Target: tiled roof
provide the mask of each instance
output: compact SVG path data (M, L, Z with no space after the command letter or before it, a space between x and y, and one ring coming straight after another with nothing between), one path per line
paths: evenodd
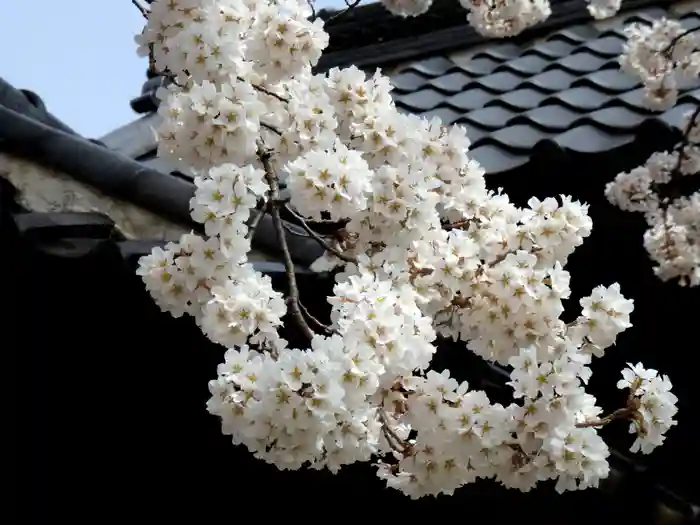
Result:
M150 239L126 239L119 230L113 220L104 214L96 212L36 212L23 208L18 202L16 196L18 190L7 180L0 176L0 221L4 227L11 223L11 230L40 251L58 257L82 257L98 251L108 251L135 269L138 259L143 256L149 254L154 247L166 245L165 241ZM250 254L250 261L257 270L265 274L282 278L286 274L283 263L269 258L253 249ZM299 275L312 274L310 270L302 266L295 269Z
M518 168L527 162L536 146L552 142L566 151L585 154L607 151L633 142L642 121L655 118L675 127L685 112L700 101L700 84L684 85L678 106L664 113L656 115L643 107L641 86L635 78L620 71L617 60L624 41L622 30L626 23L635 22L649 23L662 15L675 16L663 7L652 7L623 14L603 29L587 14L584 23L563 29L538 40L517 39L492 41L477 47L472 46L453 53L443 52L403 65L388 73L394 85L394 99L401 110L427 117L438 116L446 124L459 123L467 127L474 157L491 173L502 173ZM153 131L160 117L154 113L153 91L159 84L157 79L149 79L141 97L131 102L147 113L135 121L100 138L106 145L157 171L183 176L155 156L156 143ZM359 19L346 22L351 28L370 19L369 13L383 20L383 6L372 4L361 10ZM687 28L700 26L700 9L685 13L680 19ZM431 19L445 25L444 3L436 2L438 9ZM342 35L349 29L330 27L328 31ZM373 63L381 66L383 57L375 55ZM564 1L554 4L561 7Z
M657 116L643 107L640 83L633 77L620 71L617 60L624 41L621 23L615 28L599 31L592 22L556 32L542 41L521 45L513 43L490 44L467 55L438 55L404 66L392 79L395 101L402 110L426 117L438 117L446 124L464 124L472 141L473 155L491 173L507 171L525 163L536 145L543 140L549 140L568 150L580 153L598 153L632 142L641 122L655 116L675 127L686 110L700 103L700 82L684 85L678 106ZM655 8L624 17L624 22L650 22L668 12ZM700 9L681 16L682 24L688 28L700 26Z
M486 37L479 33L466 22L467 13L458 0L434 0L429 10L423 15L413 18L403 18L392 15L378 2L363 4L345 13L341 17L328 21L326 28L330 35L330 42L319 62L320 69L353 64L359 67L368 67L394 65L400 61L413 60L449 50L462 49L500 40ZM523 42L575 24L591 21L586 0L549 0L552 13L547 19L515 37L508 39L514 42ZM674 0L623 0L620 12L635 10L650 6L665 6L678 2ZM320 16L327 20L333 14L321 11Z
M111 197L131 203L181 225L199 229L201 225L194 223L190 217L189 202L194 192L193 181L183 176L174 176L172 171L162 166L151 167L140 161L156 147L148 121L158 117L152 113L120 129L124 133L110 134L103 140L91 140L79 135L48 112L39 96L31 92L18 90L0 78L0 152L24 158L39 165L58 171ZM299 264L308 267L324 250L313 240L286 232L292 258ZM253 238L253 248L263 254L275 257L279 255L277 236L269 216L265 216L260 222ZM294 230L294 225L288 224L289 229Z

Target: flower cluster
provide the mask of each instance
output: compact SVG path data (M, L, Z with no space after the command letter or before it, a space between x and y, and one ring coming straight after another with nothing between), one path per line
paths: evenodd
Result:
M698 111L686 113L683 138L672 151L653 154L644 165L620 174L606 188L607 199L622 210L643 213L649 227L644 236L644 245L655 265L655 273L663 280L678 279L679 284L697 286L700 281L700 252L698 232L700 227L700 198L697 192L682 192L683 179L698 173L700 166L698 147L700 137L698 129ZM666 110L676 105L680 86L700 77L700 38L697 28L686 29L678 20L660 18L649 25L633 24L625 29L627 40L620 61L622 69L640 78L644 87L645 102L651 110Z
M670 392L672 385L668 377L664 375L659 375L656 370L646 369L639 363L635 365L628 364L629 368L622 371L623 378L616 385L621 389L629 389L635 415L630 426L630 433L634 433L638 436L631 448L632 452L650 453L664 442L666 432L678 423L672 418L677 412L677 397Z
M321 219L323 212L327 212L332 220L337 220L351 216L367 207L367 194L371 188L370 183L373 174L359 151L348 149L339 139L332 146L324 150L317 148L289 163L286 168L289 173L287 182L291 197L291 204L305 217Z
M227 351L223 365L219 365L217 379L210 382L212 397L208 403L209 412L221 417L223 434L231 435L235 444L243 444L257 457L284 469L298 469L305 465L315 468L327 468L335 473L344 465L367 460L380 449L380 426L376 414L377 409L365 401L378 387L378 364L359 349L349 350L340 337L324 338L319 336L312 341L310 350L282 348L277 360L269 354L253 351L246 345Z
M468 11L467 19L472 26L483 35L491 37L503 37L514 36L531 27L547 19L551 14L550 0L500 0L496 2L480 0L459 0L460 4ZM393 14L402 17L417 17L427 12L431 6L433 0L380 0L385 8ZM597 19L602 19L612 17L619 11L621 0L588 0L590 14Z
M222 419L222 430L261 459L282 469L325 468L335 472L346 464L378 458L380 477L411 497L448 493L479 478L494 478L507 487L529 490L540 481L555 479L558 491L593 487L608 474L607 449L596 429L608 422L585 389L593 356L601 356L629 326L633 302L622 297L619 286L599 287L581 301L581 316L569 325L560 319L570 292L566 261L593 228L586 205L566 197L530 200L525 208L514 205L505 193L487 190L483 169L468 157L469 142L464 128L400 113L392 102L390 81L379 72L369 77L355 67L316 74L312 69L329 41L321 20L312 21L307 0L155 0L138 44L174 82L160 93L159 155L192 171L197 190L190 204L192 218L203 226L205 237L191 233L141 259L138 271L157 304L172 315L192 315L208 338L228 348L210 389L209 411ZM327 251L313 267L337 270L327 327L302 308L280 211L284 206ZM490 402L487 395L430 368L438 335L454 338L485 359L513 367L510 381L516 402L506 406ZM614 417L634 420L640 430L636 447L645 452L661 442L675 409L668 379L645 376L631 383L631 402ZM465 2L471 21L484 33L503 36L517 33L550 14L547 0L511 0L500 2ZM268 212L279 237L290 289L285 297L247 259L255 223ZM310 339L309 348L290 348L278 331L286 323L296 323ZM385 5L400 15L416 15L428 8L430 1L386 1ZM329 242L310 225L329 220L342 225ZM593 2L590 8L598 14L615 10L615 2Z
M620 61L622 69L640 78L644 86L645 99L650 108L659 110L671 108L677 101L679 83L685 80L697 78L700 73L700 40L697 33L685 29L679 21L666 18L655 19L652 25L632 24L625 28L626 42Z
M620 174L606 186L606 196L611 203L626 211L643 213L649 228L644 236L644 244L651 259L656 265L654 273L663 280L678 279L681 285L697 286L700 282L700 193L695 192L685 196L676 189L683 186L683 181L700 173L700 135L697 111L691 111L686 115L684 140L669 152L653 153L644 165Z

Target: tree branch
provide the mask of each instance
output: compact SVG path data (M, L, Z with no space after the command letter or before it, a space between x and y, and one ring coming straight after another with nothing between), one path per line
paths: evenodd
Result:
M409 454L411 449L411 445L399 437L391 427L388 417L383 408L378 409L379 422L380 421L382 430L391 448L402 454Z
M352 9L356 7L360 4L362 0L356 0L348 1L350 0L345 0L346 8L338 13L330 17L325 22L324 26L325 26L336 21L340 18L346 14Z
M290 206L286 206L287 211L297 220L298 220L303 229L317 242L325 249L341 260L351 263L357 263L357 259L342 252L334 247L311 228L301 216L293 210Z
M670 57L675 47L679 42L679 41L688 36L698 31L700 31L700 27L695 27L686 30L672 39L666 47L662 51L663 54Z
M308 309L299 300L299 305L300 309L305 317L313 324L319 329L329 334L337 334L337 331L322 323L308 311Z
M604 426L610 423L615 420L622 419L631 419L634 417L634 413L628 408L621 408L604 417L600 419L590 420L575 424L576 428L599 427Z
M312 13L311 16L310 20L313 22L317 19L317 15L314 4L315 0L307 0L307 3L310 8Z
M139 3L138 0L131 0L131 3L139 10L143 17L147 20L148 18L148 10Z
M270 201L268 201L263 203L263 205L259 207L257 215L253 218L249 225L248 238L252 239L254 237L256 230L264 216L270 211Z
M292 235L299 237L308 238L310 237L307 233L303 232L293 229L291 225L287 223L283 223L284 226L286 230L287 231Z
M262 121L260 121L260 125L264 128L274 133L279 136L283 135L282 134L282 131L276 127L272 125L266 123Z
M289 294L287 301L291 313L293 317L306 337L311 340L315 334L309 326L301 310L299 300L299 292L295 273L295 269L287 242L284 226L279 210L280 200L278 179L270 163L270 154L265 150L263 145L259 143L258 155L265 171L267 181L270 189L269 194L270 212L274 228L275 228L282 253L286 276L288 282Z
M258 91L274 98L282 102L288 103L290 100L258 84L250 83L253 88ZM240 77L236 78L241 82L248 82L244 78Z

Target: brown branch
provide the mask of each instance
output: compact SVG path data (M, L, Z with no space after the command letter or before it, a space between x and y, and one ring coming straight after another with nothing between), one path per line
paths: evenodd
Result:
M299 300L299 306L302 313L307 319L319 329L329 334L337 334L337 331L322 323L308 311L308 309Z
M474 219L465 219L452 223L448 223L443 225L442 228L448 231L455 229L461 229L465 227L468 227L469 225L473 220Z
M315 334L309 326L301 310L299 300L299 292L295 273L295 269L289 249L283 223L279 209L279 202L280 200L278 180L270 162L270 153L265 150L263 145L259 142L258 151L258 155L265 171L265 175L269 186L269 192L270 212L274 228L275 228L282 253L288 285L289 293L287 300L290 310L290 312L301 330L308 339L312 339Z
M604 426L610 423L615 420L622 419L634 419L634 412L628 408L621 408L606 416L600 419L596 419L582 422L575 424L576 428L599 427Z
M334 247L311 228L301 216L293 210L290 206L286 206L287 211L297 220L310 237L314 239L318 243L325 249L336 257L346 262L353 263L357 263L357 259L342 252Z
M253 218L249 225L248 238L252 239L254 236L257 228L265 215L269 212L270 208L270 202L268 201L258 208L257 213Z
M139 10L143 17L147 20L148 18L148 10L144 7L136 0L131 0L131 3Z
M260 124L263 128L267 129L272 132L279 136L283 135L282 134L282 131L278 128L272 125L266 123L260 120Z
M379 418L383 432L387 441L392 448L398 452L404 454L410 453L411 445L399 437L394 430L390 427L387 415L381 407L378 411Z
M288 103L290 100L258 84L250 83L253 88L258 91L274 98L282 102ZM242 82L248 82L244 78L240 77L236 79Z

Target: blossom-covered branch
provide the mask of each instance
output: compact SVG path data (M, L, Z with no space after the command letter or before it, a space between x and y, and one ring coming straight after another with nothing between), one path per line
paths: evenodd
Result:
M632 448L646 453L662 443L676 410L668 379L638 365L624 372L621 387L631 390L627 408L606 417L586 388L593 358L601 356L629 326L634 302L622 296L619 286L597 287L582 301L580 318L568 324L560 319L570 292L566 260L590 235L592 226L587 206L568 197L531 199L524 208L514 205L504 193L487 190L484 171L470 156L466 129L399 112L392 101L390 80L378 71L369 77L355 67L313 73L330 37L305 0L154 0L139 41L140 51L178 82L160 90L158 155L195 175L191 217L203 225L205 236L189 234L141 259L138 271L158 306L173 315L191 314L207 337L228 349L215 379L210 382L209 411L222 419L222 431L260 458L282 469L315 468L336 472L344 465L375 458L387 484L412 497L448 493L479 478L493 478L508 487L528 491L540 481L554 479L558 491L594 487L609 474L608 449L597 431L600 424L623 418L632 420L637 438ZM302 304L280 210L285 206L306 233L327 250L311 268L336 271L328 325L321 324ZM458 340L483 359L514 367L510 377L514 401L506 406L491 401L485 393L429 368L440 337ZM492 2L463 0L470 23L489 36L511 36L547 17L550 10L547 0ZM248 261L254 208L271 214L289 281L286 297ZM382 4L397 14L413 17L431 5L425 0L384 0ZM297 323L310 342L291 349L278 333L285 318ZM594 17L612 14L620 3L596 0L589 5ZM313 228L330 222L343 225L330 242ZM279 197L282 182L289 197Z
M643 213L649 227L644 236L644 244L652 260L656 264L655 272L663 280L678 279L679 284L694 286L700 285L700 196L696 179L700 169L700 133L698 118L700 106L686 113L681 140L671 151L654 153L644 165L617 176L615 180L607 185L605 192L609 201L623 210ZM700 36L695 29L687 30L676 20L659 19L650 26L633 25L626 29L629 40L621 59L622 68L641 78L645 88L645 98L650 108L659 110L671 107L677 102L679 82L697 79L700 74Z

